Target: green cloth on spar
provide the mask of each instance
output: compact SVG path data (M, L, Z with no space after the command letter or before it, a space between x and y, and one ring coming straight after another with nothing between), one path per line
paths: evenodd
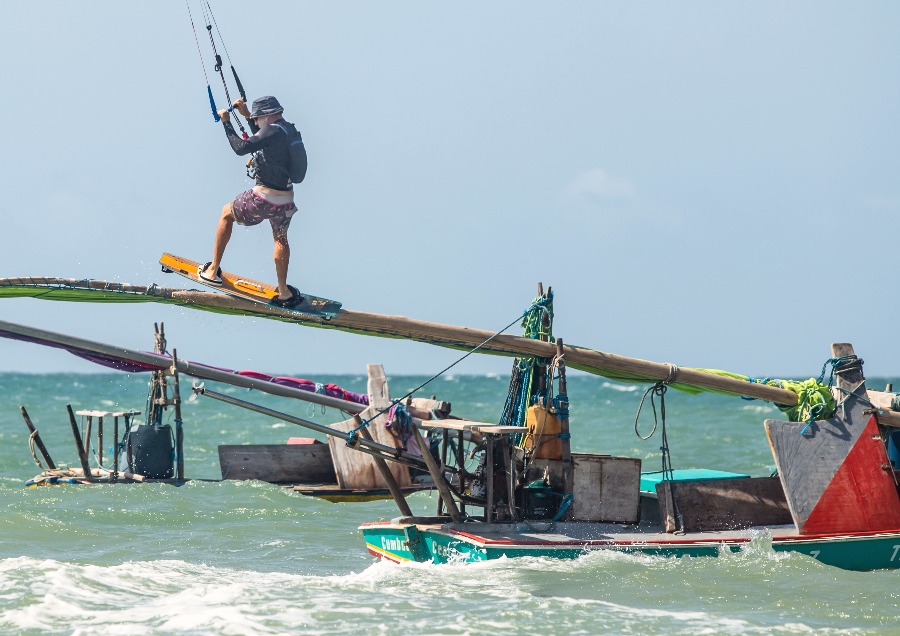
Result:
M798 422L806 422L827 419L833 416L837 405L830 388L813 378L803 381L772 379L759 380L742 375L714 369L697 369L701 371L721 376L744 380L790 390L798 395L798 404L792 407L775 405L789 417L789 421Z

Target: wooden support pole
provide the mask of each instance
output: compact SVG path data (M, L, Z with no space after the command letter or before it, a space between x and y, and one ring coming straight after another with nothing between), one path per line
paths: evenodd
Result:
M84 441L84 453L85 461L89 464L90 455L91 439L92 428L93 420L93 416L87 416L86 421L86 425Z
M172 371L174 378L174 400L176 432L177 479L180 483L184 481L184 464L183 441L183 428L178 366L177 349L173 349L172 356Z
M491 523L493 518L494 490L494 436L489 434L485 436L485 467L486 489L485 523Z
M565 474L564 495L572 494L573 491L574 469L572 462L570 436L569 417L564 418L557 414L560 424L560 438L562 450L561 460L566 463ZM568 405L565 361L563 357L564 353L564 347L562 338L558 338L556 343L557 347L557 354L560 356L557 369L559 376L559 396L566 396L566 403Z
M99 415L98 420L98 428L97 432L98 438L97 446L98 460L98 466L102 468L103 450L103 417Z
M541 401L546 402L544 396L547 390L547 367L543 364L534 366L534 393L541 395ZM549 334L551 326L549 316L547 312L542 312L541 317L541 332L539 340L545 342L549 342ZM543 287L541 282L538 286L539 294L542 298L549 298L551 287L548 286L546 293L543 293ZM541 406L550 407L545 402ZM525 406L531 406L530 403Z
M566 462L571 462L571 450L569 422L569 417L559 417L560 423L560 437L562 449L562 460ZM557 340L557 350L560 357L557 369L559 376L559 395L565 397L568 404L565 362L563 357L563 343L561 338Z
M464 432L460 430L457 437L456 457L457 461L457 472L459 484L458 484L460 492L464 492L464 479L468 476L465 467L464 436ZM460 509L463 514L465 511L465 501L460 501Z
M90 479L92 475L87 459L86 453L82 441L77 421L70 405L66 405L71 427L73 432L76 448L83 471L86 479Z
M422 453L422 457L441 497L454 523L462 523L462 518L454 500L449 486L431 454L429 449L417 427L413 424L410 428L417 444Z
M109 478L110 483L116 483L118 478L119 458L119 430L118 423L119 419L118 416L114 416L113 421L114 446L113 455L113 466Z
M276 418L282 421L299 425L321 433L348 441L350 437L350 433L281 412L203 388L198 388L193 390L199 394L233 405ZM357 437L351 446L356 450L370 454L374 453L387 460L405 464L420 470L427 467L423 458L401 450Z
M375 463L392 496L402 515L411 517L413 514L395 478L385 460L380 457L372 456ZM370 433L366 427L361 427L358 432L361 437L369 441L374 441ZM354 415L354 420L358 426L363 423L359 415Z
M505 468L507 472L507 498L510 517L513 522L517 520L515 505L515 467L510 450L510 441L507 437L501 440L503 457Z
M440 469L441 475L445 474L445 469L447 465L448 453L449 431L448 429L442 429L442 436L441 463ZM441 516L444 514L443 501L442 497L437 497L437 516Z
M24 406L20 406L20 411L30 432L30 434L34 436L34 441L35 445L45 461L49 469L56 469L56 465L51 458L40 436L32 422Z

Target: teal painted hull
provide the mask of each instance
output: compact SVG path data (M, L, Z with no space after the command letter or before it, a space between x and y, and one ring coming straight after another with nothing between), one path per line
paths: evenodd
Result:
M752 544L748 533L735 533L732 537L720 532L713 536L693 535L689 538L670 535L650 535L639 540L610 537L601 541L541 541L531 534L521 540L512 539L494 540L468 532L460 532L436 526L420 527L413 525L378 523L361 526L368 551L375 556L397 562L413 561L438 563L483 561L504 557L511 558L527 556L573 559L591 551L604 549L665 557L716 557L728 552L738 552ZM825 564L843 569L863 571L900 568L900 531L885 533L866 533L804 537L778 528L770 539L772 549L778 552L796 552L810 556Z

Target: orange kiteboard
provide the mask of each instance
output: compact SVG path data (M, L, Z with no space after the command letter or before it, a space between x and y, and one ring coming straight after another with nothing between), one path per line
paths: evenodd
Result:
M164 253L159 261L163 272L169 273L174 272L194 281L233 296L298 313L323 316L329 318L337 315L341 307L341 303L332 300L306 294L301 292L304 300L295 307L289 308L275 305L271 302L278 294L277 287L224 271L221 272L222 284L218 285L208 282L200 277L198 271L202 264L168 253Z

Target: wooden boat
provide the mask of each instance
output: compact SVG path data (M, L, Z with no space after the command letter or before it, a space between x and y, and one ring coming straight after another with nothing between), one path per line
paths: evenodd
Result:
M398 518L360 525L369 553L394 561L468 561L524 555L572 558L591 550L606 549L664 555L716 556L758 543L779 551L796 551L837 567L862 570L900 567L900 498L896 471L900 457L887 455L900 425L900 395L866 389L861 362L848 344L832 345L835 386L813 382L811 391L728 373L639 360L552 341L548 291L526 311L525 323L539 325L524 337L345 310L326 323L281 315L277 310L252 308L215 293L128 286L125 292L101 281L10 279L0 282L0 296L30 295L47 299L92 299L175 303L212 311L243 313L315 327L414 340L467 350L517 357L507 403L516 417L508 418L507 407L499 424L410 417L410 438L419 449L438 444L437 456L373 438L382 431L384 400L337 427L329 428L197 386L194 393L326 433L342 453L360 452L367 456L366 472L378 486L388 488L401 513ZM571 452L564 374L566 365L617 380L654 383L650 394L662 398L669 387L695 392L704 390L770 401L798 421L766 420L763 424L777 467L777 477L700 480L677 474L669 464L653 491L641 488L640 460ZM435 517L414 517L405 501L397 466L427 471L440 497ZM199 378L219 379L216 370L178 361L171 366ZM815 393L824 400L822 389L836 405L825 414L813 412L810 400ZM475 468L460 450L464 441L474 445L480 460ZM28 334L18 326L0 321L0 334ZM235 384L282 394L242 379ZM86 349L106 356L116 352L94 345ZM531 374L524 385L516 374L527 367ZM131 358L152 365L157 363L131 351ZM67 345L85 350L84 341L67 341ZM560 389L554 396L551 383L561 377Z
M553 520L529 518L527 505L523 505L522 481L516 461L495 461L492 470L502 494L488 492L480 520L462 516L429 518L403 517L360 525L369 553L394 562L467 562L517 556L573 558L598 549L662 556L718 556L758 546L778 552L798 552L826 564L849 570L900 569L900 503L898 474L886 451L890 431L897 429L897 395L866 389L860 361L849 344L833 345L833 359L840 359L833 391L838 405L832 417L811 422L763 422L778 470L778 477L748 478L745 474L709 479L675 470L656 481L654 493L634 475L634 468L620 458L570 453L571 462L546 460L553 489L574 494L573 502L582 502L556 514ZM493 443L508 450L493 455L505 459L515 450L514 436L497 426ZM462 489L453 489L454 475L444 470L450 496L463 494Z
M891 532L855 532L800 535L794 527L770 527L728 531L687 533L677 536L663 532L659 527L639 527L628 529L616 524L579 523L468 524L406 523L398 522L371 522L361 526L367 549L374 556L396 562L412 561L442 563L462 561L470 562L501 558L527 557L577 558L593 550L603 549L665 557L716 557L746 549L755 543L778 552L799 552L826 564L848 570L896 569L900 566L900 530Z

